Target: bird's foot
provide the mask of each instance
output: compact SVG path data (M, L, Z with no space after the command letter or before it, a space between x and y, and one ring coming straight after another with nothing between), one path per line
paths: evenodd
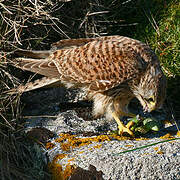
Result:
M128 133L130 136L134 136L133 132L129 129L133 126L134 123L132 121L130 122L125 126L123 125L125 124L120 123L122 124L118 124L118 130L119 128L118 134L121 135L124 133Z
M129 129L133 126L134 122L130 121L126 126L121 122L116 112L113 112L112 115L113 117L116 121L118 125L118 130L119 128L118 134L121 135L124 133L128 133L130 136L134 136L133 132Z

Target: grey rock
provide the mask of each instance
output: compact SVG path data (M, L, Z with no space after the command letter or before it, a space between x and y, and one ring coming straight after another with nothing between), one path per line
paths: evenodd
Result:
M50 141L56 145L56 147L46 151L49 157L50 161L52 161L55 155L65 153L68 155L57 162L65 168L68 162L88 171L89 165L93 165L98 171L102 171L103 175L103 179L108 180L110 179L115 180L161 180L159 179L168 180L176 180L180 179L180 141L176 140L162 143L152 146L128 152L124 152L124 151L155 143L162 141L159 137L167 132L163 130L155 134L150 134L148 139L139 141L133 140L123 140L119 141L115 139L110 141L96 142L80 147L71 149L66 152L62 150L60 143L55 142L56 137ZM29 116L27 119L27 130L28 130L34 127L44 127L52 131L58 135L60 133L70 132L78 135L78 137L83 138L83 133L105 134L109 130L111 131L117 129L117 124L113 121L107 121L103 118L89 121L78 116L78 114L73 108L63 111L59 105L60 103L77 102L85 98L85 94L81 93L78 93L78 90L72 90L72 91L61 88L57 89L41 90L23 94L23 100L26 104L26 108L24 110L24 116ZM176 127L173 124L170 129L175 131ZM95 148L96 146L99 145L99 148ZM35 117L29 117L34 115Z

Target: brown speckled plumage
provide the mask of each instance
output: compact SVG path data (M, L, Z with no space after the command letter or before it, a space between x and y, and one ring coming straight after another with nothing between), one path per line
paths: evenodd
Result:
M40 53L33 52L33 57L29 51L21 51L21 55L36 58L36 53L38 59L26 58L18 58L16 66L26 70L41 74L47 77L52 78L65 85L67 88L74 87L82 88L87 91L88 97L94 101L94 105L93 112L94 116L100 116L105 114L107 118L112 118L112 112L116 112L117 116L121 116L128 115L128 110L127 106L132 98L135 97L139 100L145 110L149 112L161 106L165 97L166 81L161 69L159 61L154 52L145 44L139 41L127 37L117 36L109 36L105 37L85 39L63 40L53 44L52 50L45 53L41 53L42 58L40 59Z

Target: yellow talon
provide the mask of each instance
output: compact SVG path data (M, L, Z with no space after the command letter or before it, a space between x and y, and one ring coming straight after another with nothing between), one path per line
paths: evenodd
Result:
M133 121L129 121L127 125L126 126L128 129L134 125L134 122Z
M119 131L118 132L119 135L121 135L125 132L132 136L134 136L133 132L130 130L130 128L134 123L133 122L129 122L126 126L122 123L118 117L116 112L113 112L112 115L116 122L117 122Z
M134 136L133 132L128 128L123 125L124 126L118 126L119 131L118 132L119 135L121 135L125 132L129 134L130 136Z

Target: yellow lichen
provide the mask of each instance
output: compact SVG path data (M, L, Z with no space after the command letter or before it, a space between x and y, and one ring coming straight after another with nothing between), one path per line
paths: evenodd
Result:
M57 142L61 144L61 147L63 151L68 151L75 148L91 144L91 143L96 142L110 141L110 139L108 135L100 135L95 137L79 138L74 135L66 134L62 134L62 133L58 136L61 136L55 140Z
M170 139L175 138L169 133L166 134L166 135L159 137L162 139Z
M125 145L125 147L133 147L133 145L127 145L129 144Z
M97 144L99 145L96 145L92 148L98 148L98 149L102 147L102 144Z
M135 138L136 141L148 140L150 138L139 137L141 138Z
M58 160L62 159L68 155L66 154L59 154L55 156L52 162L49 163L48 166L49 171L52 173L52 179L55 180L67 180L70 175L74 172L75 167L74 165L70 165L69 162L66 166L64 171L62 167L58 162L57 164Z
M159 147L154 147L154 150L157 151L157 154L163 154L165 153L161 151L160 152Z
M64 169L63 174L64 180L70 179L69 178L73 173L75 169L75 166L74 165L70 165L69 162L66 166L65 171Z
M53 161L56 162L60 159L62 159L68 155L66 154L58 154L54 157Z
M165 153L161 151L157 151L157 154L163 154Z
M48 166L49 171L52 173L52 179L55 180L65 180L63 176L63 173L62 166L56 162L60 159L62 159L68 155L66 154L59 154L55 156L52 162L49 163Z
M49 142L47 143L46 144L46 149L51 149L55 147L55 144L50 142Z
M75 148L91 144L91 143L96 142L110 141L110 139L108 135L100 135L96 137L84 138L78 138L77 136L68 134L69 133L64 134L62 133L58 136L60 137L56 139L55 142L60 143L61 147L63 151L68 151ZM49 163L48 167L50 172L52 173L53 179L54 180L66 180L73 172L75 168L75 166L69 164L69 162L74 160L76 158L69 159L64 171L61 165L56 162L61 159L62 159L68 155L66 154L59 154L57 155L56 155L51 163ZM48 148L52 147L53 144L47 143L46 146ZM99 148L102 146L101 144L99 145L94 146L94 148ZM82 153L84 152L80 152L78 153Z
M64 151L69 151L71 146L69 143L61 143L61 149Z
M116 134L111 134L110 137L117 140L121 141L122 140L130 140L131 138L130 137L120 136Z
M66 133L61 133L60 135L59 133L59 138L58 138L54 141L60 143L61 147L63 151L69 151L75 149L73 148L78 148L87 145L92 144L94 142L100 142L109 141L113 139L119 140L132 140L132 138L128 137L120 136L116 134L106 135L101 135L93 137L90 137L80 138L75 135L73 135ZM139 141L140 140L147 140L147 138L137 138L133 140L135 140ZM47 147L51 146L49 145L51 144L47 144ZM130 145L126 145L129 146L130 148Z
M50 172L52 175L52 180L64 180L63 174L62 167L61 165L53 162L49 163L48 164L48 168Z
M91 147L87 149L89 150L90 151L94 148Z
M76 158L72 158L67 161L69 162L76 160L74 159Z
M66 133L61 133L57 139L55 141L56 143L60 143L62 150L67 152L68 151L75 149L73 148L78 148L83 146L91 144L94 142L100 142L109 141L113 139L120 140L132 140L132 138L120 136L116 134L106 135L101 135L93 137L86 137L80 138L75 135L73 135ZM55 180L64 180L68 179L75 169L75 166L69 164L70 162L75 160L75 158L70 158L72 159L67 160L67 164L65 168L65 170L58 162L57 164L58 160L62 159L68 155L66 154L59 154L55 156L52 162L48 164L49 171L51 172L53 177L52 179ZM46 146L47 149L50 149L54 147L55 145L52 143L47 143ZM98 144L88 149L90 150L93 150L93 148L98 148L102 147L102 144ZM147 138L133 138L135 140L147 140ZM131 147L134 145L124 145L127 147ZM159 151L156 153L161 154L164 152ZM168 138L171 136L164 136L164 138ZM84 152L85 151L82 151L78 153L80 154Z
M65 170L63 170L62 166L60 164L56 163L52 162L54 163L49 163L48 166L49 171L52 173L52 180L67 180L73 173L75 169L75 166L73 165L67 164L65 168Z
M99 135L99 137L98 135L96 139L96 137L93 139L97 142L109 141L110 141L110 139L108 135ZM95 140L97 139L97 141Z
M159 147L154 147L154 150L157 151L159 150Z
M83 154L84 152L85 151L80 151L79 154Z

